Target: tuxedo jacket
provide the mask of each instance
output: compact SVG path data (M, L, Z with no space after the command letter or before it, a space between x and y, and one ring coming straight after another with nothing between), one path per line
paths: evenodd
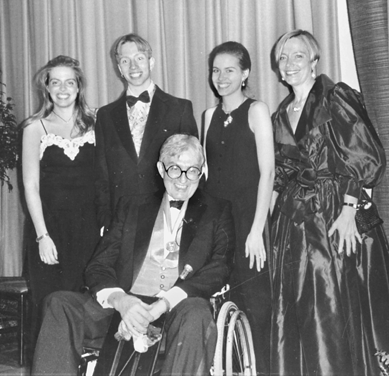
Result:
M189 201L183 222L179 255L179 275L187 263L194 269L185 280L178 279L175 285L181 288L191 297L202 297L208 299L225 285L229 276L233 251L235 243L235 235L230 202L225 200L215 198L198 189ZM104 288L119 287L129 292L137 276L146 256L156 218L162 202L163 192L157 192L140 200L133 196L126 196L121 198L114 218L109 229L100 242L93 257L86 270L86 283L93 295Z
M127 116L126 99L125 93L118 100L103 107L98 111L95 130L96 136L96 199L99 225L108 227L119 199L122 195L135 195L152 193L164 188L156 166L161 146L168 137L176 133L187 133L198 137L198 130L193 114L192 105L190 101L173 97L157 87L152 100L138 159L132 137Z

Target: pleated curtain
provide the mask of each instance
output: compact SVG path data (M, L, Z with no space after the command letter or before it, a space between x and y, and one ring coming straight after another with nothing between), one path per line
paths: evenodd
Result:
M194 114L200 128L201 114L206 108L215 104L216 100L208 85L207 57L213 47L225 41L234 40L243 43L251 54L252 70L249 81L249 94L267 103L272 113L287 93L287 89L279 83L276 75L271 68L271 50L278 37L285 32L297 28L302 28L311 31L320 42L323 52L317 73L325 72L336 81L340 79L337 24L337 0L97 0L0 0L0 65L3 72L3 80L7 85L7 94L13 98L16 106L15 113L19 122L31 115L38 105L32 81L34 74L50 59L61 54L68 55L79 60L87 79L87 100L90 107L98 108L116 99L124 89L112 56L113 45L120 36L132 32L137 33L150 42L156 62L152 76L156 84L172 95L189 99L193 102ZM17 174L13 173L14 190L10 194L3 186L1 190L0 215L1 242L0 247L0 275L16 275L21 273L23 265L23 221L25 214L16 182Z
M362 93L364 97L369 115L378 132L386 152L386 157L389 165L389 55L388 32L388 0L347 0L352 40L358 76ZM380 213L384 220L384 226L387 234L389 234L389 175L387 172L381 184L373 190L373 197L379 208Z

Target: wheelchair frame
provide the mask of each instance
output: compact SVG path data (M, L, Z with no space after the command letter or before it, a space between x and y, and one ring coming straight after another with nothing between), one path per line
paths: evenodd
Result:
M216 322L218 333L213 365L210 371L210 375L215 376L252 376L256 375L256 368L254 348L250 326L247 318L244 312L238 309L235 303L226 300L225 295L229 288L228 286L220 292L214 295L210 300L213 308L213 314ZM154 373L161 346L161 340L145 353L141 354L133 351L127 363L118 370L118 362L114 362L114 364L109 375L116 376L136 376L145 375L152 376ZM78 376L92 376L99 354L99 350L93 349L87 349L87 352L83 354ZM116 351L115 358L122 348L125 341L120 341ZM147 356L147 360L141 357Z

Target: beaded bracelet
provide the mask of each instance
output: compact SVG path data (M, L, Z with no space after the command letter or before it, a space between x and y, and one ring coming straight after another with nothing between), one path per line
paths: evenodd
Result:
M39 243L40 241L41 240L46 237L49 237L49 234L47 233L44 234L36 238L36 242Z
M348 206L352 207L357 210L358 210L358 205L356 204L345 202L344 201L343 206Z

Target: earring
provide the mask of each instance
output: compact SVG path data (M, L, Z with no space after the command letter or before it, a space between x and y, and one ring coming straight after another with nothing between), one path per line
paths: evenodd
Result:
M316 77L316 75L314 71L313 70L311 75L314 80Z
M242 87L246 87L244 86L246 85L244 81L242 81Z

